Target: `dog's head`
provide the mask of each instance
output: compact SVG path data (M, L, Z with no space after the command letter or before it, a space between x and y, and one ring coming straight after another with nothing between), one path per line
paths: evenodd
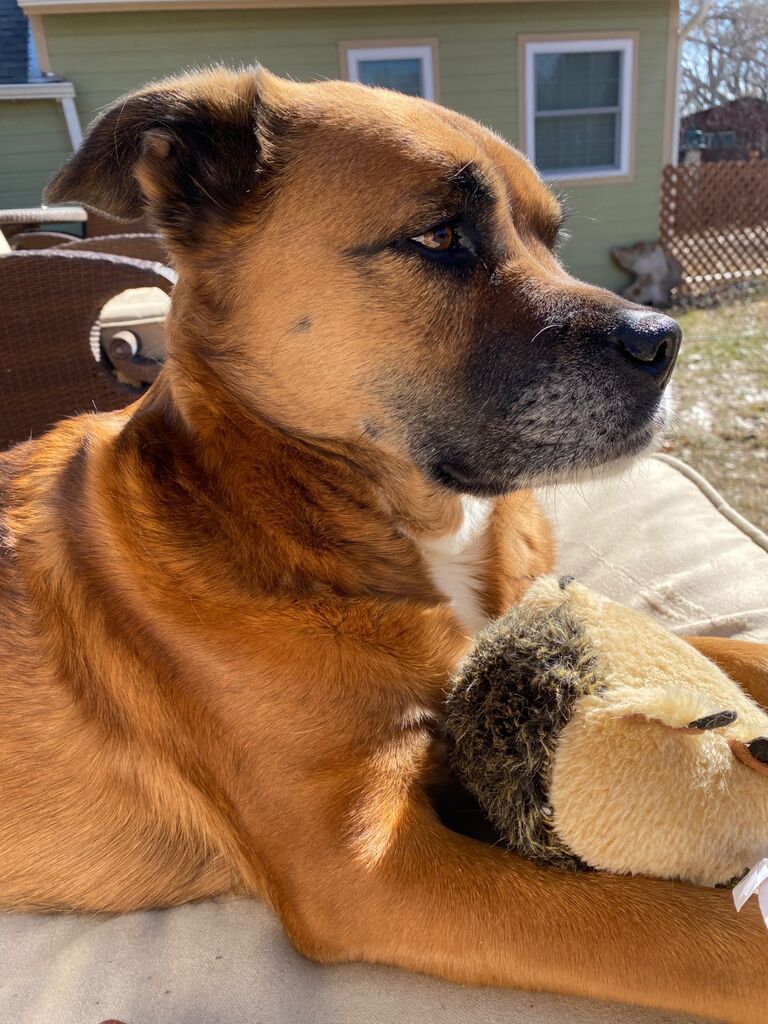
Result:
M495 494L546 481L573 478L636 454L652 444L666 419L664 394L681 338L675 322L569 277L555 255L563 218L557 201L522 155L476 122L422 100L347 83L295 84L260 70L216 71L166 81L120 101L95 122L81 148L48 187L49 201L77 201L122 218L147 214L165 235L180 273L169 343L170 361L181 367L192 348L242 403L297 434L362 443L404 456L435 482L463 492Z

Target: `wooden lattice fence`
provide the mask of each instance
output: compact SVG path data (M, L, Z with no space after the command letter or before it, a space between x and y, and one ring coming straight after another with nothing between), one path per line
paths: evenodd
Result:
M663 246L683 267L683 279L677 290L677 298L684 301L762 284L768 285L768 160L748 162L729 161L706 163L690 166L665 166L662 185L660 239Z

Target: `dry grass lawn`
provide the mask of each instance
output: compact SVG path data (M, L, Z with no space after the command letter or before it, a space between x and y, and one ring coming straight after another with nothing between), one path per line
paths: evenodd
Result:
M710 480L732 506L761 528L768 531L768 357L768 296L756 300L686 312L676 317L683 328L684 342L675 374L677 419L666 450L686 461Z

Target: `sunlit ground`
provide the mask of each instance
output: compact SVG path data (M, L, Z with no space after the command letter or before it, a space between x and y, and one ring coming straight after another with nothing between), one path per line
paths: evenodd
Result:
M676 317L684 331L684 343L675 373L677 420L665 450L687 462L705 476L736 509L761 528L768 531L768 314L768 296L758 300L687 312Z

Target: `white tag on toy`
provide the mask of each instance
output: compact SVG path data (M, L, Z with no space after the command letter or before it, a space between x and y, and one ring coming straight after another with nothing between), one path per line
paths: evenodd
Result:
M768 928L768 858L764 858L757 863L740 882L736 885L732 891L733 900L737 911L740 911L749 898L756 892L758 893L758 901L764 921Z

